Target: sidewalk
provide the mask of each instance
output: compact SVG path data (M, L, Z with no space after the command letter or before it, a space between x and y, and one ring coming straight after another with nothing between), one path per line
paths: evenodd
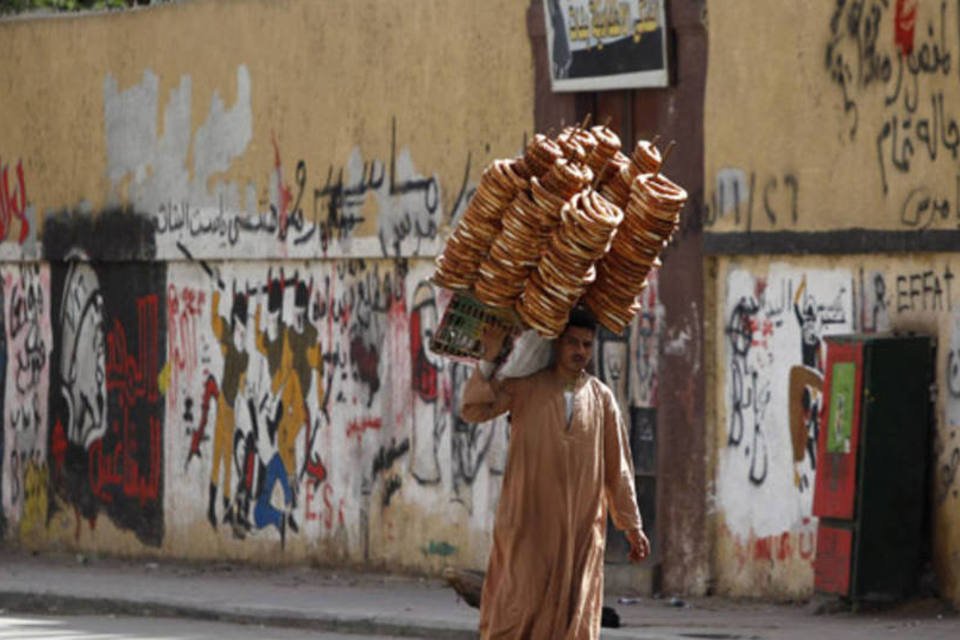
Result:
M258 569L224 564L202 565L77 558L69 555L31 555L0 550L0 609L7 611L171 616L344 632L431 638L476 638L477 611L464 604L439 581L385 575L328 571L305 568ZM911 640L960 638L960 620L935 601L908 604L884 613L814 615L812 607L738 602L717 598L700 598L681 602L646 598L635 604L617 604L615 597L606 603L616 608L624 627L604 630L602 638L633 638L645 640L731 639L802 640L901 638L909 636Z

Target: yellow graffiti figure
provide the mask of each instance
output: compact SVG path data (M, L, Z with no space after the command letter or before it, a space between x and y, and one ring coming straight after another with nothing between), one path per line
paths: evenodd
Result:
M217 528L216 496L223 468L223 503L225 511L225 520L234 526L237 515L231 503L232 490L231 479L233 462L232 457L235 416L234 406L239 392L243 385L250 356L246 351L247 295L235 291L229 323L231 329L227 332L224 320L219 314L220 292L215 290L212 297L211 319L213 332L219 342L224 359L223 374L218 398L214 440L213 465L209 490L208 519L213 527Z

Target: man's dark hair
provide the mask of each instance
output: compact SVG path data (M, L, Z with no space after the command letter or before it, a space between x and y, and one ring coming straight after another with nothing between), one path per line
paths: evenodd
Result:
M578 305L572 309L568 318L567 328L574 327L585 328L595 332L597 328L597 320L593 313L586 307L582 305Z

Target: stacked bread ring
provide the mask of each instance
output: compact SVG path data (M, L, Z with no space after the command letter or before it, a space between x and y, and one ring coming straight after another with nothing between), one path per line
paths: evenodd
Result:
M614 333L621 334L639 309L637 299L646 286L646 279L650 269L659 265L659 254L672 236L679 222L679 212L687 198L687 192L662 175L646 173L639 176L633 181L630 199L621 224L608 252L597 264L597 279L586 293L585 301L603 325Z
M477 279L479 266L486 257L491 245L501 230L501 211L511 203L518 191L526 189L528 184L516 168L515 161L497 160L484 171L476 192L465 211L461 220L447 242L443 252L436 260L437 269L434 278L439 285L456 290L469 289Z
M517 159L494 161L484 172L472 200L437 261L436 284L452 289L471 291L478 301L492 308L514 310L521 321L547 338L557 337L564 328L572 307L585 301L606 328L621 334L638 310L637 296L643 291L649 270L659 263L658 256L676 228L687 193L659 173L664 158L653 142L639 141L629 156L621 151L620 138L605 125L591 128L567 127L555 139L537 133Z
M604 255L623 217L623 212L592 189L574 195L561 211L561 224L554 232L535 271L530 276L516 307L522 321L545 337L556 337L564 328L570 311L596 277L595 262Z
M652 141L640 140L635 147L632 158L633 162L639 170L639 173L656 173L660 170L662 163L662 154Z
M474 291L480 301L492 307L503 308L512 308L517 298L524 289L526 280L539 261L544 240L543 226L544 212L530 196L521 190L503 215L501 232L492 243L488 254L479 266Z
M605 179L604 170L614 158L621 148L621 142L617 134L605 126L596 126L591 129L591 135L596 142L589 154L586 161L588 166L593 170L594 174L600 176L601 181Z
M530 177L539 177L548 171L556 161L564 157L564 153L558 143L543 135L537 133L526 149L523 158L523 166L529 173Z

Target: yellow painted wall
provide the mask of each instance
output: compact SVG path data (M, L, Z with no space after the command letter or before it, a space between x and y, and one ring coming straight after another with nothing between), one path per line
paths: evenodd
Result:
M926 0L905 3L917 7L913 36L897 38L897 5L893 2L838 3L832 0L815 0L799 3L759 3L743 0L714 3L709 6L709 48L705 118L707 230L711 231L805 231L852 228L903 230L926 228L956 229L960 223L958 164L960 85L956 80L960 57L960 26L957 3Z
M6 124L0 161L10 164L22 159L30 202L38 214L86 203L94 210L133 199L129 189L163 171L161 158L180 164L192 180L206 141L197 135L214 113L236 107L242 75L248 79L249 136L226 168L205 174L209 193L220 183L254 191L259 202L267 200L278 153L285 183L295 187L297 161L306 163L307 217L312 217L312 189L324 186L329 168L335 175L357 151L364 161L390 162L392 122L396 121L396 151L408 150L419 175L438 179L443 211L449 215L462 185L468 154L472 181L489 160L517 152L532 128L533 68L526 30L525 5L507 0L479 3L374 1L315 2L292 0L264 3L251 0L208 0L172 4L144 10L86 16L7 20L0 23L6 63L0 69L0 120ZM155 99L131 103L157 110L149 122L157 140L154 160L111 180L108 129L124 124L105 116L107 94L121 92L154 81ZM178 143L165 137L174 123L164 121L177 90L188 86L187 130L176 130L191 145L184 161L170 151ZM283 257L290 247L257 248L264 256ZM124 144L149 147L153 140L130 139ZM246 196L242 195L231 209L247 210ZM376 236L375 219L360 230ZM224 125L214 135L237 134Z

